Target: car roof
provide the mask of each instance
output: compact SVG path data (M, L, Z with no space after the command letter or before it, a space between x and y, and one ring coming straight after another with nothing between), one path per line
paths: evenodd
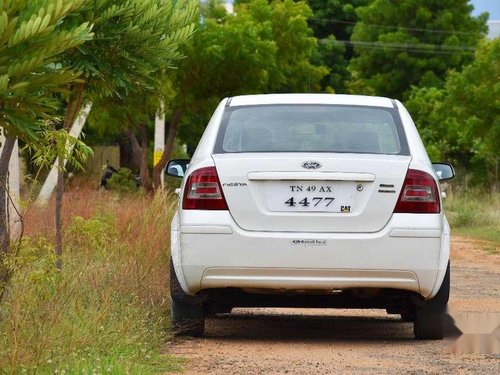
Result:
M383 97L355 95L331 94L261 94L259 95L246 95L231 97L227 105L232 106L265 105L280 104L314 104L353 105L383 107L394 107L393 100Z

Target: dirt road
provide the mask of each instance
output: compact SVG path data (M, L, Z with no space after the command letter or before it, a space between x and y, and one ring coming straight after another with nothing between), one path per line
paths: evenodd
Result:
M389 315L380 310L285 309L235 309L231 315L224 315L207 321L206 337L199 339L179 338L168 344L168 352L187 359L186 374L329 374L333 373L392 374L451 373L500 374L500 356L494 355L448 354L447 349L449 344L442 341L414 341L413 336L413 324L403 323L394 315ZM452 293L450 305L452 309L465 312L500 312L500 255L486 252L479 249L483 244L464 238L455 237L452 246Z

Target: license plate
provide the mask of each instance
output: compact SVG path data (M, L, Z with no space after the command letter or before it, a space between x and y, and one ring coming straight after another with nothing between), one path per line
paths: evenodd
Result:
M353 211L353 200L355 188L355 184L347 181L320 182L314 181L273 181L269 181L266 189L268 206L270 211L286 212L291 211L324 212L341 213L349 213Z

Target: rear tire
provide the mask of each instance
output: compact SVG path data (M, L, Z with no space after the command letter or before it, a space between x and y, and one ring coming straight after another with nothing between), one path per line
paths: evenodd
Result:
M414 334L416 339L421 340L439 340L443 339L444 335L444 326L443 322L444 314L440 313L432 313L425 311L417 312L414 323Z
M450 265L448 261L447 270L441 286L435 297L421 305L416 307L414 325L414 334L416 339L423 340L439 340L444 338L444 321L447 305L449 299L450 283Z
M174 333L177 335L184 335L196 337L200 337L204 335L205 319L203 308L203 304L196 298L187 294L183 291L176 275L172 260L170 262L170 283L171 305L172 321L174 328Z
M183 335L195 337L202 337L204 333L205 323L205 319L203 315L203 310L200 305L183 303L172 300L171 310L172 312L172 319L174 327L174 333L177 335Z
M400 314L402 322L414 322L415 320L415 313L413 312L404 312Z

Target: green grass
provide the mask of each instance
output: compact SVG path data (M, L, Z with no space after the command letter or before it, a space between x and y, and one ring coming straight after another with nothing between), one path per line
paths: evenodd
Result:
M487 241L494 242L500 245L500 230L498 227L490 226L483 226L479 227L460 227L453 230L453 234L455 234L474 238Z
M444 200L446 213L453 233L491 242L488 248L498 249L500 242L500 193L487 193L478 190L465 193L455 193L449 196Z
M152 200L145 197L123 198L113 195L93 192L69 194L65 207L68 212L65 239L64 267L62 271L55 269L50 224L50 211L35 212L27 224L28 235L24 239L18 257L10 259L10 266L15 271L6 296L0 306L0 372L8 373L79 374L107 373L116 374L149 374L180 370L182 362L164 353L165 343L171 336L169 329L168 267L169 225L173 209L173 200L166 196L160 196Z

